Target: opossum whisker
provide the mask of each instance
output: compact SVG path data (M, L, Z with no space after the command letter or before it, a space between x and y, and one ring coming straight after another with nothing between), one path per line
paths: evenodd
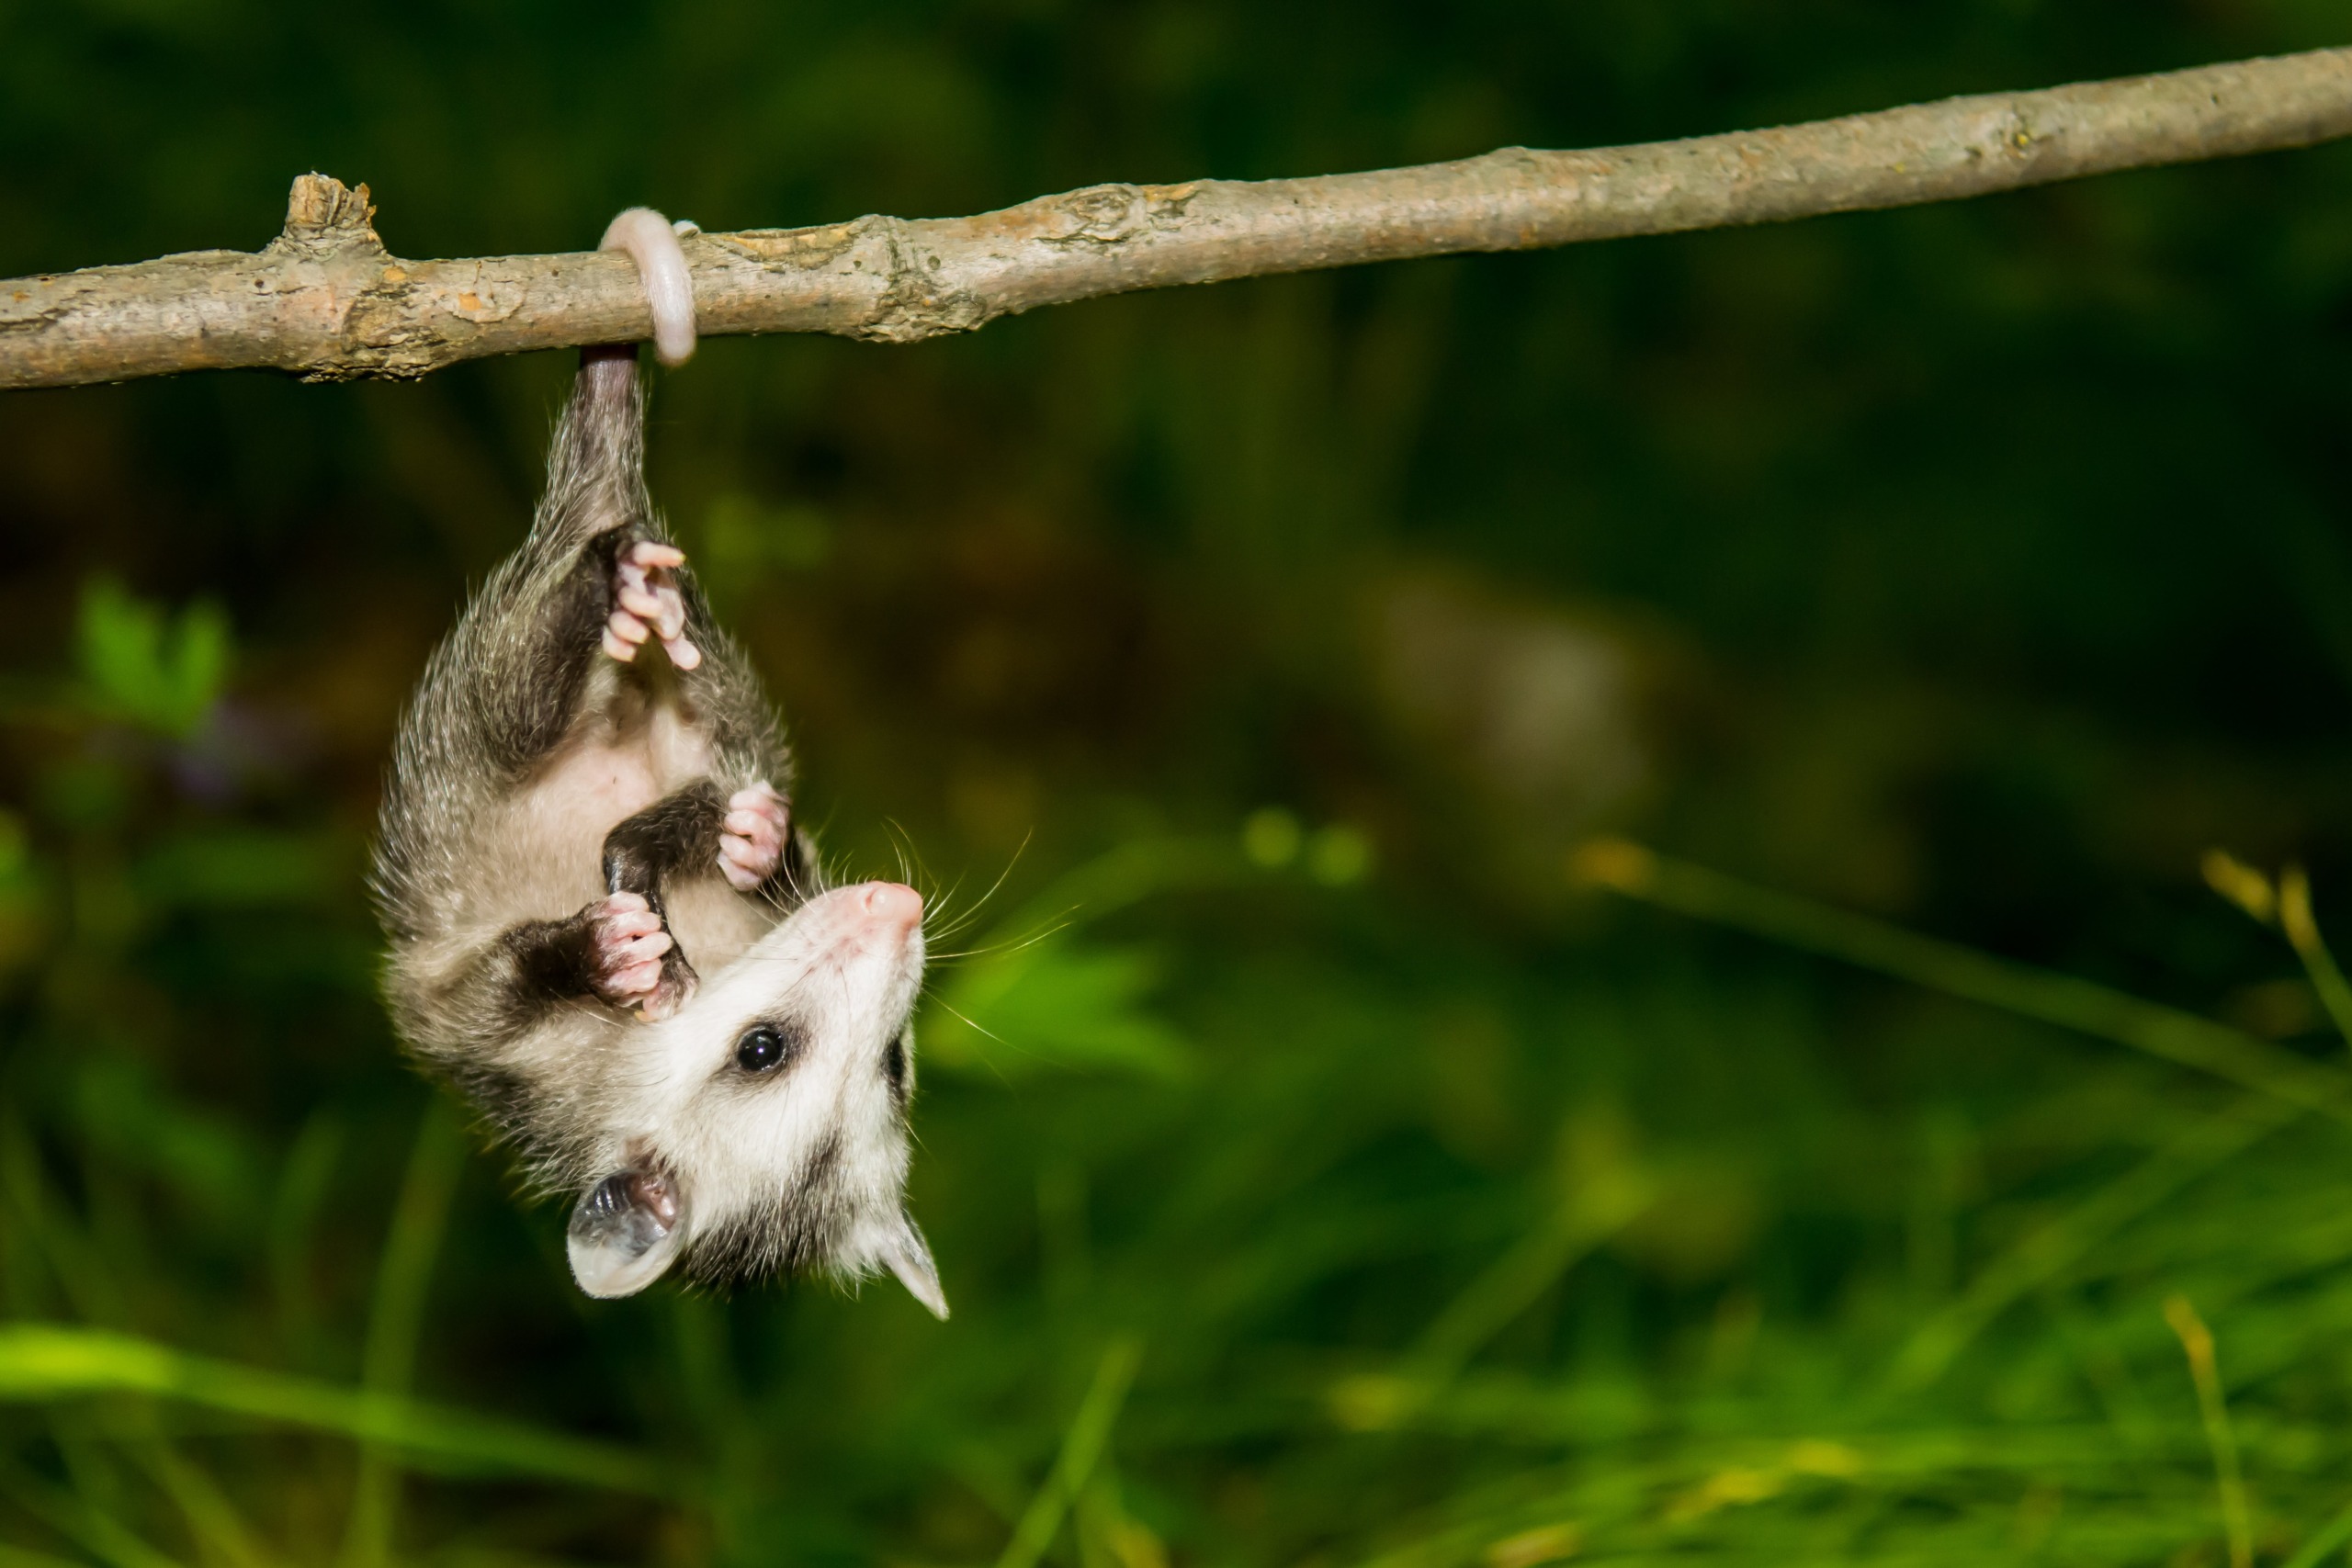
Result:
M1022 951L1045 942L1075 925L1076 921L1065 919L1050 925L1030 936L985 944L979 947L952 952L929 953L931 963L941 964L967 959L1001 955Z
M906 1122L902 1115L901 1122L912 1149L927 1151L928 1146L918 1131Z
M951 940L974 923L991 899L1002 890L1012 871L1034 839L1034 829L1027 833L989 887L967 909L951 920L943 914L941 919L926 926L927 935L933 940L944 941Z
M1001 1044L1006 1044L1008 1049L1012 1048L1001 1036L977 1022L967 1015L946 1001L934 991L926 990L926 995L944 1010L976 1032Z
M924 898L927 906L936 900L942 883L925 862L911 832L893 818L888 824L894 841L898 847L903 883L915 888Z
M806 902L822 888L821 878L816 878L814 886L803 886L801 880L801 871L786 866L780 880L781 889L771 887L764 892L765 900L774 908L786 911Z
M953 1016L978 1033L995 1042L1008 1052L1021 1052L1019 1048L934 994L931 998ZM1011 1080L1001 1061L990 1055L983 1057L983 1066L1001 1082L1009 1084Z
M894 818L885 819L885 827L899 873L898 880L902 884L911 886L915 874L908 858L910 836L901 823Z
M962 891L964 881L960 876L956 883L944 893L932 907L925 924L926 932L935 940L951 938L968 926L977 914L978 905L959 909L956 903Z
M955 903L965 883L965 875L959 874L954 883L934 893L927 888L918 887L926 901L925 931L933 934L951 930Z

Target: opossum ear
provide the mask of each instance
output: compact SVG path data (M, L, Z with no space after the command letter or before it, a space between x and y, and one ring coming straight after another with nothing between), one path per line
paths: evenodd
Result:
M568 1254L579 1287L591 1297L614 1298L633 1294L656 1280L673 1262L684 1230L684 1203L674 1181L660 1173L622 1169L586 1190L575 1206L568 1230Z
M902 1213L884 1240L880 1258L917 1300L943 1321L949 1317L949 1310L929 1247L911 1218Z

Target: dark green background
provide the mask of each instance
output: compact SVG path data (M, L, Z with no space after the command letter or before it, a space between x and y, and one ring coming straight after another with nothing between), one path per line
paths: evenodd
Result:
M397 705L465 592L522 534L569 355L470 365L410 386L309 386L251 373L0 398L0 1303L12 1319L105 1326L248 1368L381 1389L628 1446L659 1495L358 1453L345 1438L181 1401L28 1396L0 1340L0 1561L543 1562L996 1562L1110 1350L1140 1347L1135 1384L1048 1556L1071 1562L1537 1562L1557 1553L1697 1562L2224 1561L2207 1436L2162 1300L2184 1292L2213 1326L2262 1553L2281 1558L2352 1498L2352 1242L2345 1135L2308 1121L2230 1145L2251 1102L2185 1071L1572 889L1567 852L1597 830L2340 1055L2285 945L2199 886L2203 850L2312 867L2322 919L2352 918L2351 151L2334 148L1803 225L1270 280L1071 306L917 348L720 338L655 386L652 484L794 727L802 806L840 870L998 891L948 950L1046 940L944 965L926 1015L914 1196L957 1314L936 1326L891 1286L582 1303L561 1270L559 1209L519 1207L497 1155L461 1152L375 1004L363 851ZM2319 3L1366 5L350 6L0 3L0 276L268 240L298 172L369 183L386 243L412 257L580 249L637 201L718 229L978 211L1094 181L1271 176L1686 134L2342 42L2342 13ZM224 683L141 639L140 603L180 629L223 613L235 652ZM1597 1192L1655 1200L1589 1248L1573 1239ZM1933 1375L1915 1347L1964 1324Z

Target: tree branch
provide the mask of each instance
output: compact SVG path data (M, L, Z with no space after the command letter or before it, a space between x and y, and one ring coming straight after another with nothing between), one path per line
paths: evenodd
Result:
M2112 171L2290 148L2352 134L2352 50L2338 49L2026 93L1981 96L1777 129L1577 152L1509 149L1451 164L1302 179L1088 187L977 217L913 220L876 216L820 227L699 235L685 243L704 334L817 331L899 344L977 328L1002 314L1133 290L1444 254L1525 249L1953 199ZM196 252L130 265L0 282L0 388L59 386L230 367L273 367L315 379L418 377L469 357L645 337L650 328L634 265L621 254L584 254L427 261L395 258L375 235L367 192L313 174L295 180L285 231L261 253Z

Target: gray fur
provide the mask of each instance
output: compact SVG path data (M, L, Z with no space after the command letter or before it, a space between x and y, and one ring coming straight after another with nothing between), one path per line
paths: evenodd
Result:
M903 1103L858 1088L865 1052L880 1083L922 972L919 927L870 985L871 1006L831 1012L837 1061L786 1083L724 1084L734 1028L816 972L838 991L846 951L866 952L854 888L809 908L827 885L797 823L788 868L752 896L736 892L711 862L665 883L667 929L710 993L709 1006L653 1025L588 996L550 1003L518 965L516 932L576 920L607 894L599 854L613 826L660 798L707 782L723 797L764 781L789 797L789 758L772 709L740 649L718 628L685 568L677 574L700 664L683 672L649 643L627 664L604 653L599 641L613 605L610 562L615 545L669 538L642 482L643 400L632 352L589 351L553 440L547 490L526 543L492 573L431 660L402 722L388 779L372 882L390 943L385 987L398 1029L423 1064L475 1100L542 1190L593 1193L616 1171L642 1168L685 1190L696 1224L682 1233L686 1270L707 1280L823 1265L860 1272L906 1251L898 1196L906 1167ZM781 1171L731 1156L747 1095L799 1096L763 1102L816 1142ZM853 1181L837 1172L844 1132L827 1121L847 1119ZM695 1095L733 1098L704 1121Z

